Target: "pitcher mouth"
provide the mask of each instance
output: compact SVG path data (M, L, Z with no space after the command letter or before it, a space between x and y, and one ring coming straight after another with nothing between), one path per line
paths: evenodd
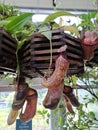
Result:
M94 43L87 44L83 42L82 43L81 45L88 46L94 46L98 44L98 42Z

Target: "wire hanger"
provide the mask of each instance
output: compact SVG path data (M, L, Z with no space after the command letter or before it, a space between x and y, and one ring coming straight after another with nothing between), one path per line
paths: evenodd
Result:
M53 0L53 6L56 7L56 0Z

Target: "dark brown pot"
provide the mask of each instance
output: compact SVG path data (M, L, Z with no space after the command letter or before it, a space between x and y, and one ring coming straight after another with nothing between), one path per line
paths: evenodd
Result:
M28 41L23 45L21 49L20 49L18 54L20 63L21 73L26 76L31 78L34 77L38 77L39 75L43 75L45 71L47 71L48 68L50 63L50 41L44 36L40 33L38 32L34 33L33 33ZM52 40L51 38L52 44L51 42L52 46L52 59L51 72L54 69L55 65L55 59L57 58L58 54L58 50L61 46L65 45L64 41L63 40L64 33L63 30L57 29L56 30L52 30Z
M8 33L4 30L5 29L0 28L0 72L15 72L16 68L16 64L17 66L16 61L16 55L17 43L15 39Z

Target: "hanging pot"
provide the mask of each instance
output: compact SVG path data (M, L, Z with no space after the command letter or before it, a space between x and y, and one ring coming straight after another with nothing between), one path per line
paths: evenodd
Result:
M33 34L32 35L29 40L25 43L19 51L18 53L19 61L20 65L21 73L26 76L32 78L32 77L36 77L44 74L45 70L46 72L48 68L50 63L50 42L45 36L38 32L37 34L37 32ZM54 68L55 66L55 60L58 55L58 50L61 46L65 45L65 42L63 41L64 31L60 29L56 29L51 31L52 35L51 43L52 45L52 58L51 73Z

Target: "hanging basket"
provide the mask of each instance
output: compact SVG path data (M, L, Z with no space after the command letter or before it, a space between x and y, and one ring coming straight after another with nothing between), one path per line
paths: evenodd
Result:
M29 41L25 43L21 49L20 49L18 54L19 56L20 65L21 73L26 76L29 77L35 77L39 75L43 75L45 71L46 72L49 67L50 61L50 42L46 37L39 33L36 34L36 33L32 35ZM52 44L51 42L52 46L52 58L51 73L54 68L55 64L55 60L58 55L58 54L57 50L63 45L65 45L65 41L64 43L63 39L64 34L63 30L57 29L58 30L53 30L52 33Z
M17 43L15 39L11 37L12 36L8 34L4 29L0 28L0 72L13 72L11 73L15 72L16 68L16 55Z

